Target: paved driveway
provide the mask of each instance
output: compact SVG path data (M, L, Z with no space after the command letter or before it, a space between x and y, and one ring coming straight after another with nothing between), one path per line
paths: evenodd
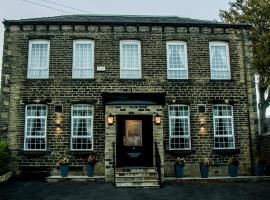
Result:
M171 200L175 199L180 200L197 200L204 199L208 200L213 199L222 200L220 199L229 200L249 200L270 199L270 182L242 183L216 183L194 184L166 183L163 188L157 188L153 189L147 188L115 188L109 183L99 182L77 183L58 183L32 182L15 182L0 184L0 199L3 200L76 200L82 200L86 199L93 200L105 199L108 200L112 199L119 200L144 200L142 199L151 200L166 199Z

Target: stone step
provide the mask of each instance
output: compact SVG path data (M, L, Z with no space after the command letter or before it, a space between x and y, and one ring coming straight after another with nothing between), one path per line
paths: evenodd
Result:
M134 172L125 172L127 173L121 172L116 172L116 177L153 177L157 178L157 173L155 172L150 172L152 173L146 172L142 172L138 173Z
M134 182L138 181L136 182L143 181L151 181L155 182L157 181L157 177L117 177L116 180L116 182L122 182L120 181L125 182L123 181L128 182Z
M152 167L125 167L121 168L116 168L115 179L116 177L116 187L159 187L159 185L157 173L156 168Z
M153 167L144 167L132 168L128 168L124 167L126 168L116 168L116 172L118 173L119 172L130 173L128 172L133 173L145 173L143 172L155 173L156 171L157 170Z
M160 187L158 183L159 182L117 182L116 185L116 187L156 187L156 188Z

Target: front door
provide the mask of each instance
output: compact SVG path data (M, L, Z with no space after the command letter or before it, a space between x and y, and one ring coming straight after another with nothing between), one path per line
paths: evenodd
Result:
M153 166L153 137L152 116L150 115L117 115L117 145L116 150L117 162L117 166L121 167L124 166Z

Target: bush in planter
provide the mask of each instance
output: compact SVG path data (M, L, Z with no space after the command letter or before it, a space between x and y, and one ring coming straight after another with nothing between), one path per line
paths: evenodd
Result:
M177 158L177 160L174 165L175 174L176 178L181 178L183 177L183 173L185 164L186 163L184 158Z
M240 163L239 159L234 157L235 158L230 158L228 164L229 162L228 171L230 176L233 177L237 177L238 175L238 166Z
M209 167L211 163L210 159L205 157L202 161L201 159L200 165L200 169L201 177L204 178L208 178Z
M86 170L87 174L88 177L92 177L94 174L94 169L95 165L98 161L96 157L96 155L89 155L89 156L87 160Z
M61 158L58 162L58 163L60 167L60 175L63 177L67 177L68 175L69 168L69 164L71 164L70 159L66 157Z
M0 137L0 175L1 175L7 172L8 170L7 166L8 162L10 159L10 153L7 143L5 143Z
M257 176L262 176L264 173L265 167L267 162L265 158L261 157L260 157L256 159L255 174Z

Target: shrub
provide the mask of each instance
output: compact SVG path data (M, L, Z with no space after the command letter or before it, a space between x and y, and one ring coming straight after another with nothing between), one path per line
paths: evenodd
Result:
M0 137L0 175L4 174L8 169L7 168L8 161L10 160L10 153L7 143L5 143Z

